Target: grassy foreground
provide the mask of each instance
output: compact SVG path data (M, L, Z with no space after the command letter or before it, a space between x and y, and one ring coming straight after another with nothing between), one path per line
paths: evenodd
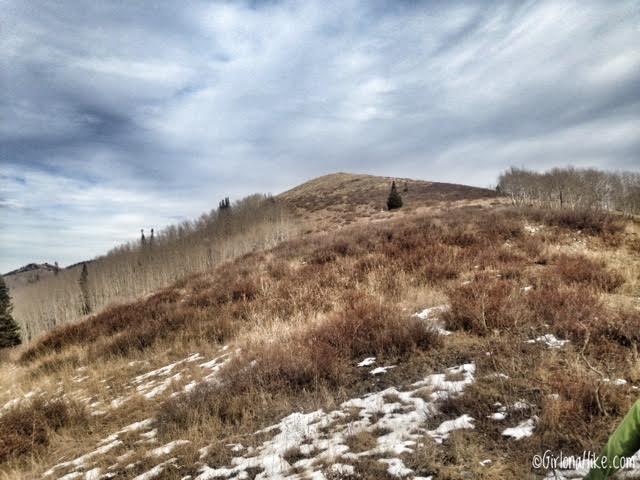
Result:
M59 328L0 362L0 474L4 478L40 478L52 466L106 446L83 465L130 479L173 457L157 478L196 477L203 467L230 466L235 443L255 447L270 437L269 432L252 434L292 413L332 409L349 399L392 386L405 385L455 365L474 363L477 380L441 404L438 413L426 419L428 429L465 414L474 418L476 428L454 431L440 446L429 437L400 458L417 474L445 479L480 478L536 478L530 459L548 449L566 454L597 451L637 396L640 377L636 348L640 331L640 245L638 224L602 214L516 210L502 206L480 205L416 211L407 216L350 226L331 234L315 234L283 243L272 250L250 254L208 272L188 277L141 301L109 309L85 321ZM491 419L497 404L523 406L509 411L509 427L536 417L534 433L517 441L502 434L506 425ZM394 478L372 456L349 461L360 478ZM452 333L446 336L412 314L439 305L439 322ZM377 431L348 438L350 451L365 450L387 431ZM366 356L396 367L377 377L357 366ZM135 429L122 432L111 443L108 437L126 426L149 419L155 427L142 439ZM73 471L77 465L67 464L49 474L52 479ZM550 334L567 342L559 347L544 342ZM152 451L177 440L165 457ZM292 463L301 452L291 452Z

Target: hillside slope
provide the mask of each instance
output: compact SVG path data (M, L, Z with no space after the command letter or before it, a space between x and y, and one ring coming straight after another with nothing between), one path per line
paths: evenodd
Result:
M338 225L347 225L358 220L382 219L390 217L386 211L386 201L392 181L396 181L397 187L403 199L401 214L440 205L444 203L450 205L455 202L470 202L483 200L496 199L496 193L492 190L462 185L434 182L404 178L397 178L345 173L335 173L315 178L281 194L277 198L283 201L295 212L301 215L313 227L323 226L327 223Z
M83 321L57 328L36 342L6 354L0 361L0 479L243 479L386 480L543 478L552 472L531 467L531 458L548 450L573 456L598 449L635 399L640 385L640 372L634 359L640 326L640 247L637 224L601 213L517 210L489 201L468 199L390 213L376 221L360 221L328 233L303 235L263 251L255 251L179 281L140 300L106 310ZM577 478L580 470L555 471L559 478Z
M548 449L572 456L597 450L638 395L640 372L632 357L640 328L640 246L637 242L638 225L605 215L519 210L468 200L390 214L389 219L352 224L328 234L310 234L235 259L202 273L191 275L146 298L57 329L31 345L15 351L0 363L0 478L242 479L339 479L355 475L361 479L466 479L543 478L549 471L531 468L531 457Z

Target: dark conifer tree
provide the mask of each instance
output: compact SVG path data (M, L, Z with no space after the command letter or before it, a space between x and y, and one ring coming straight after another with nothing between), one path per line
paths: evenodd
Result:
M81 314L86 315L91 312L89 292L88 279L88 269L86 263L84 263L82 269L80 276L79 283L80 288L81 292Z
M12 316L12 306L8 288L6 285L2 276L0 276L0 348L5 348L15 346L21 344L20 331L19 327Z
M401 208L403 204L402 199L398 191L394 180L392 183L390 192L387 200L387 204L388 210L391 210Z
M230 208L230 202L229 197L225 197L225 199L221 200L219 203L219 210L226 210Z

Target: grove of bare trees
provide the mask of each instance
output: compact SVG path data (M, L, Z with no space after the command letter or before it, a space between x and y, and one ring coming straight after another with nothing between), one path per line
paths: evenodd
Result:
M631 172L608 172L595 169L556 168L541 173L521 168L512 167L500 175L497 190L510 198L514 205L576 209L598 209L621 212L628 215L640 214L640 174Z
M294 224L284 208L273 197L257 194L202 215L199 219L171 226L156 234L152 241L132 242L119 246L103 256L77 266L61 270L57 275L44 278L38 282L18 287L11 291L14 303L14 317L20 326L25 340L29 340L58 325L78 319L88 312L98 312L107 305L128 301L168 285L184 275L203 271L253 250L268 248L289 237L295 229Z

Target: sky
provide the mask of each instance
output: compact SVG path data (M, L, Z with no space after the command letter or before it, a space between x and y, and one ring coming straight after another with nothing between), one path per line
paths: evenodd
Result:
M0 0L0 273L31 262L58 261L63 266L99 255L120 243L138 237L140 228L162 227L209 211L224 195L236 199L253 192L278 193L316 176L338 171L376 174L492 187L499 173L511 165L541 170L564 165L638 171L640 166L640 2L635 1L430 1L372 0L238 1Z

